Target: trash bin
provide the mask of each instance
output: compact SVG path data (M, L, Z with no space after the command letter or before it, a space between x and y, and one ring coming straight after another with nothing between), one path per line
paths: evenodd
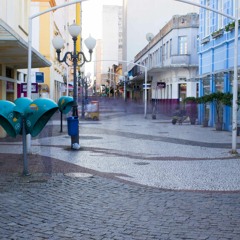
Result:
M68 128L68 135L73 136L79 135L78 134L78 123L79 125L78 117L72 116L73 117L69 117L67 118Z

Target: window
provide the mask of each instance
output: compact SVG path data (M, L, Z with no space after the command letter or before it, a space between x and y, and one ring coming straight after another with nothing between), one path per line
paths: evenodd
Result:
M240 0L238 0L238 17L240 13ZM235 14L235 13L234 12L234 14Z
M186 98L187 88L187 84L185 83L180 83L179 86L179 97L180 101L184 100Z
M205 36L211 35L210 34L210 12L209 10L205 10L205 27L204 32L205 30ZM210 0L206 0L206 5L207 7L211 7L210 4Z
M221 14L217 14L218 18L218 29L222 28L223 26L223 16ZM224 12L223 4L223 0L218 0L218 11L223 12Z
M170 49L169 52L171 58L172 55L172 39L170 39Z
M163 56L162 54L163 58L162 56L164 62L165 58L165 43L163 46Z
M161 65L162 61L162 47L160 47L159 58L159 62Z
M185 36L180 36L179 39L179 55L186 54L187 54L187 49L188 51L187 46L187 37Z
M6 77L11 78L15 77L14 76L14 72L12 68L6 67L6 74L5 72L6 76Z
M238 15L240 15L240 0L236 0L238 1ZM235 16L235 7L236 9L235 5L235 1L233 1L233 16ZM229 5L231 4L229 4L225 7L227 7L227 11L229 11ZM239 18L240 18L240 17L239 16Z
M157 49L156 52L156 65L159 65L159 49Z
M169 55L168 57L169 51L168 53L169 47L169 42L167 42L166 45L166 59L168 59Z

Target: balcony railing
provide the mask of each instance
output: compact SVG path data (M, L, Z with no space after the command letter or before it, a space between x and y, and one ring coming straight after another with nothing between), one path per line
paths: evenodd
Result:
M184 54L186 55L175 55L171 56L170 60L170 64L173 65L189 65L190 63L190 55Z

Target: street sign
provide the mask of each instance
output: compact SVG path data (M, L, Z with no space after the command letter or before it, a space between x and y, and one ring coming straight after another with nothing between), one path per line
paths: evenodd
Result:
M143 84L143 88L144 90L147 89L151 89L151 84Z
M32 83L31 86L31 93L38 93L38 83ZM27 83L21 83L21 93L27 93Z
M44 73L42 72L36 72L36 83L44 83Z
M164 82L157 82L157 87L161 88L165 88L166 87L166 83Z

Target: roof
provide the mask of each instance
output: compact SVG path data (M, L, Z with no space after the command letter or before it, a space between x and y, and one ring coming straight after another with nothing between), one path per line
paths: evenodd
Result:
M27 69L28 67L28 44L21 36L2 20L0 18L0 63L3 63L7 65L16 69ZM47 67L51 66L51 62L49 61L42 55L36 50L32 47L32 68L38 68Z

